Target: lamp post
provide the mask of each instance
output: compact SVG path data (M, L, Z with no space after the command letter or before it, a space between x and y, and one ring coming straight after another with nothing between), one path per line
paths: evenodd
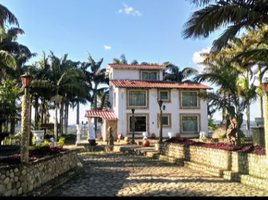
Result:
M29 161L29 145L30 127L30 98L28 94L28 89L31 83L32 77L28 73L21 76L23 85L25 89L25 93L23 97L22 105L22 109L21 128L21 147L20 151L21 155L20 159L22 163L28 163Z
M265 149L266 155L268 158L268 82L266 81L265 80L262 84L262 87L265 92L265 96L263 98L264 116L264 129Z
M163 103L163 101L161 100L158 101L159 107L159 123L160 121L159 126L159 143L162 143L162 112L161 107Z
M134 113L135 109L131 109L132 113L132 144L136 143L135 142L134 136L135 128L135 124Z

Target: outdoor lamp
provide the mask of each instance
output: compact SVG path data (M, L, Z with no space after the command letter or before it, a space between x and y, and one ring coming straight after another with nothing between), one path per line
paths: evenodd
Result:
M266 96L268 93L268 81L267 80L263 82L262 83L262 88L265 92Z
M159 143L162 143L162 112L161 107L163 103L163 101L161 100L158 101L159 107L159 122L160 120L159 129Z
M135 128L134 115L135 109L133 109L135 108L131 109L132 113L132 123L131 121L132 125L132 139L131 143L134 144L135 143L135 139L134 136L135 138L135 134L134 131L135 133Z
M30 85L32 80L32 76L29 74L27 73L21 76L23 85L25 88L25 95L29 94L28 93L28 88Z
M161 105L162 107L163 102L164 101L160 100L158 102L160 110L161 110Z
M27 73L21 76L22 80L23 86L28 87L30 86L32 80L32 76L29 74Z

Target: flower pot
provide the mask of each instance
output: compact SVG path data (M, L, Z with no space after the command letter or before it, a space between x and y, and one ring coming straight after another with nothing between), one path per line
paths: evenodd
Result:
M144 146L148 147L150 144L149 140L144 140L143 142L143 146Z
M130 141L130 137L125 137L125 141L128 142Z
M124 137L121 133L120 135L119 133L118 138L120 140L124 139Z

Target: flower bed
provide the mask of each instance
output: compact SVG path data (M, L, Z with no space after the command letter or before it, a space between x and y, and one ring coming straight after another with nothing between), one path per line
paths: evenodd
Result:
M260 155L266 155L265 151L265 147L260 145L255 146L251 145L247 145L241 146L233 145L226 143L219 143L213 144L200 142L192 141L194 140L184 139L172 138L167 140L164 142L170 143L174 143L186 145L200 146L202 147L216 149L239 152L248 153Z
M68 151L69 150L64 148L58 147L54 147L45 146L38 148L34 149L30 149L29 152L29 162L34 161L40 158L42 158L46 156L57 154L64 151ZM17 154L13 155L6 157L2 159L0 159L0 166L6 166L12 164L20 164L20 154Z

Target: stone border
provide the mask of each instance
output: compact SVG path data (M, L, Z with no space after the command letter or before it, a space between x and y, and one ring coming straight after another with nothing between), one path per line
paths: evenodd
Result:
M246 153L241 153L223 150L214 149L197 146L191 146L172 143L163 143L155 145L155 149L159 151L161 156L162 160L170 160L174 162L178 160L183 161L185 166L208 173L212 175L215 175L231 181L239 182L258 188L268 191L267 185L268 183L268 160L266 156L252 154Z
M76 171L78 164L77 154L77 150L69 150L67 151L58 153L58 154L47 156L38 160L27 163L22 163L5 167L0 167L0 196L23 196L29 193L38 189L42 186L52 181L55 186L47 186L47 190L49 188L57 187L56 181L62 174L69 173L73 174L72 171ZM41 194L46 192L41 192L35 195Z

